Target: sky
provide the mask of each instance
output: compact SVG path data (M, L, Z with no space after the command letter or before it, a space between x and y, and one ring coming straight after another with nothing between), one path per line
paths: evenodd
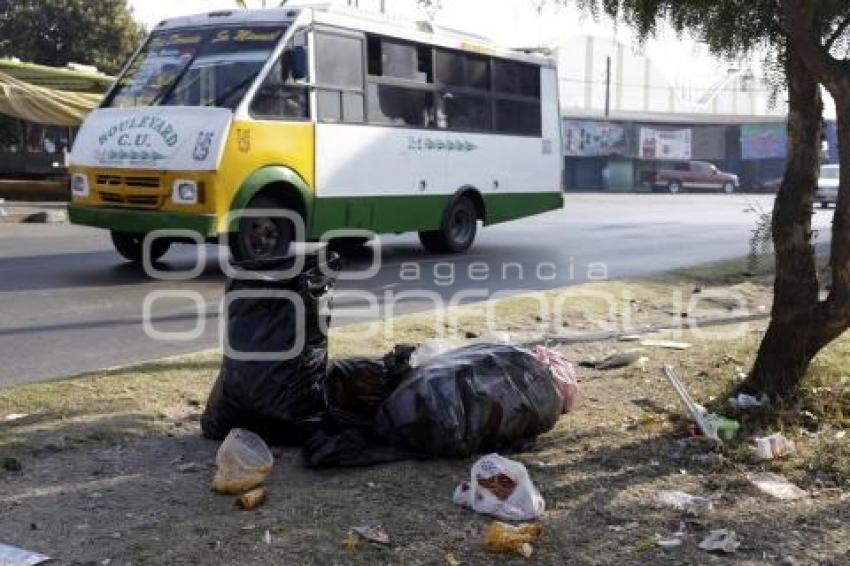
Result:
M598 21L577 9L572 1L546 0L442 0L443 9L436 15L436 24L488 37L499 43L514 47L551 46L575 36L592 35L618 41L646 54L667 76L670 83L682 87L708 88L727 73L731 65L729 61L720 61L709 54L706 46L688 37L680 37L671 31L661 32L657 37L641 42L626 25L618 25L607 17ZM172 17L237 7L235 0L128 0L137 18L150 29L163 19ZM427 19L427 15L416 6L416 0L384 0L388 12L419 20ZM332 2L343 5L358 1L360 9L377 9L381 0L312 0L314 4ZM754 55L747 63L758 77L762 74L761 55ZM249 7L262 7L264 0L247 0ZM289 4L310 3L310 0L290 0ZM269 7L276 5L279 0L265 0ZM542 4L544 8L539 12L537 6Z
M597 21L574 8L559 6L557 0L550 0L541 13L535 8L542 0L442 0L443 9L436 17L437 24L485 36L505 45L525 47L547 45L578 35L594 35L616 39L637 48L637 40L627 26L617 26L610 20ZM662 61L664 67L676 76L713 74L718 62L708 56L704 47L693 41L683 41L671 34L667 34L646 44L645 48L650 57ZM161 20L170 17L236 7L236 0L128 0L138 19L150 29ZM418 19L426 19L426 14L416 7L416 0L385 0L388 12ZM356 0L362 9L376 9L380 0ZM249 7L262 7L262 0L248 0ZM350 0L332 0L344 5ZM269 6L276 4L276 0L266 0ZM290 4L297 4L300 0L291 0Z

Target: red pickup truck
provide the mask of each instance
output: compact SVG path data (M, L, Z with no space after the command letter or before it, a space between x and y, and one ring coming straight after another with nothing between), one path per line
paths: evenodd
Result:
M672 169L667 169L647 172L642 180L647 185L654 189L664 189L672 193L678 193L685 189L710 190L718 190L728 193L732 193L740 187L738 176L720 171L716 166L708 162L696 161L676 163Z

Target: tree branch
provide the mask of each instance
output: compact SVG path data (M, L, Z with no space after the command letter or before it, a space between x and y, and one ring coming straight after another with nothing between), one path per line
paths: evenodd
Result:
M829 52L835 43L847 29L850 24L850 16L847 16L839 25L834 31L828 39L824 46L827 52Z

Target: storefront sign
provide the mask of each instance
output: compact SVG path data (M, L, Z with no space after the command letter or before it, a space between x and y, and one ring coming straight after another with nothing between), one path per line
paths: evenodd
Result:
M639 158L647 160L688 160L692 158L692 133L690 129L664 130L642 127L640 131L639 150Z
M757 124L745 125L741 127L741 135L742 159L748 160L782 158L786 157L788 140L787 135L786 125L781 123L773 124Z
M625 130L622 126L608 122L578 121L566 120L564 124L564 138L565 154L569 156L597 156L624 155L627 151L626 135Z

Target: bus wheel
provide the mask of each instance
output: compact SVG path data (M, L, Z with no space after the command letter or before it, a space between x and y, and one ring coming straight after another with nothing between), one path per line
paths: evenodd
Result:
M231 252L235 261L246 261L282 257L287 255L294 236L294 228L290 220L280 217L246 216L240 219L238 232L230 234L228 239ZM249 204L247 209L279 210L282 206L274 199L261 195L254 198Z
M141 263L143 258L143 254L145 234L131 233L112 231L111 238L114 246L117 252L126 259L136 263ZM153 263L158 260L168 252L171 244L169 241L162 238L158 238L151 243L150 252L150 259Z
M462 196L453 202L444 219L442 227L438 231L419 232L420 241L425 248L431 252L452 253L460 253L469 249L473 243L477 232L477 221L478 217L475 205L468 197Z

